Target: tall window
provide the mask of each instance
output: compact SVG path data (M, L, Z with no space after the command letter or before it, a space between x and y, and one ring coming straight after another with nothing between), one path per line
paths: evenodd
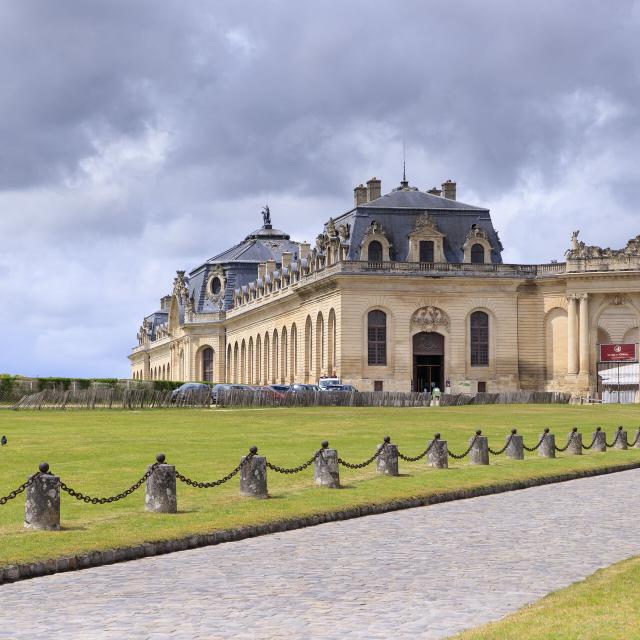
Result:
M476 244L472 245L471 250L471 263L480 264L484 263L485 259L485 251L484 247L480 244Z
M382 262L382 246L380 242L376 240L374 240L369 243L368 248L368 262Z
M471 313L470 320L470 354L471 366L485 366L489 364L489 317L485 312L479 311Z
M419 261L422 263L434 263L434 241L419 241Z
M214 353L212 347L208 347L202 350L202 376L203 381L209 382L213 382L213 365Z
M386 342L386 314L379 310L375 310L368 313L368 365L387 365Z

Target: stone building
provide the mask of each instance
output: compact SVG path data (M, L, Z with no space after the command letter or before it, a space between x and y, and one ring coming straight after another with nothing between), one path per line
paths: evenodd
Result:
M423 390L435 384L450 392L529 390L562 390L581 395L598 394L598 345L602 343L637 343L640 308L640 235L618 251L585 245L575 232L564 262L545 264L504 264L501 255L503 248L487 208L460 203L456 198L456 182L446 181L441 188L421 191L404 181L383 196L380 181L374 178L355 188L353 207L325 223L314 244L293 241L287 234L272 227L269 209L263 210L263 225L234 247L210 259L188 273L178 270L171 294L161 298L159 311L145 317L138 333L138 344L130 355L133 378L241 382L251 384L314 382L324 375L335 375L362 390Z

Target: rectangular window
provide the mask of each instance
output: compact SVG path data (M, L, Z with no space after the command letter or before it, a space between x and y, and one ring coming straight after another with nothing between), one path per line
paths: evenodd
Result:
M422 263L434 263L434 241L419 241L419 261Z
M383 390L383 381L374 381L374 391L378 392L382 392Z
M484 381L478 381L477 386L477 392L480 393L485 393L486 391L486 382Z

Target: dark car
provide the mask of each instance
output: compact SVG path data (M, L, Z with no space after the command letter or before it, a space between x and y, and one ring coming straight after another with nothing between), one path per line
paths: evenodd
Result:
M238 384L221 383L213 386L211 393L212 401L214 404L218 404L218 395L221 394L221 399L223 402L225 393L233 389L238 390L250 390L251 388L250 386Z
M273 390L282 394L289 392L290 388L288 385L274 384L270 385L269 384L269 388Z
M290 387L290 392L297 393L307 393L319 391L320 389L318 385L312 384L308 384L296 383Z
M191 383L185 383L172 391L171 398L171 403L175 403L187 400L190 396L194 397L207 393L212 393L211 387L206 384L189 382Z

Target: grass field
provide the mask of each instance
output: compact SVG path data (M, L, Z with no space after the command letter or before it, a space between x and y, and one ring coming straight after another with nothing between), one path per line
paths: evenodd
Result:
M606 427L610 441L616 424L626 425L630 438L640 422L640 411L635 406L493 406L426 409L364 409L358 408L219 410L203 409L128 411L0 411L0 434L6 434L10 443L0 450L0 495L6 495L46 460L68 485L86 493L101 496L114 495L137 480L160 451L185 475L206 482L220 477L236 466L250 445L256 444L272 463L292 467L308 459L326 437L346 460L360 461L370 456L387 433L405 454L417 455L435 431L440 431L454 453L463 451L472 432L481 427L494 448L501 446L508 431L516 426L529 446L535 444L543 427L549 426L561 445L574 424L585 434L585 443L596 424ZM178 515L144 513L144 488L118 503L102 505L85 504L62 494L62 532L35 532L23 530L24 495L0 507L0 565L165 539L248 524L257 524L299 515L308 515L355 505L385 502L396 498L422 496L457 488L468 488L583 469L640 461L640 449L544 459L528 453L524 462L492 457L490 467L470 467L467 462L453 464L449 470L429 469L424 461L400 464L401 477L376 477L375 465L359 471L341 469L342 490L314 488L311 468L293 477L268 472L270 500L240 498L237 477L220 488L204 490L178 484Z
M640 600L637 596L637 590L640 583L640 558L636 557L616 564L597 572L586 579L545 597L539 601L497 622L455 636L456 640L564 640L630 640L640 638Z

